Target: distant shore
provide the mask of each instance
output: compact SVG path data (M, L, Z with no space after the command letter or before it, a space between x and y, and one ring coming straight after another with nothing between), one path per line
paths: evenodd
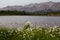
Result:
M49 11L45 12L44 11L42 12L43 11L36 12L31 12L19 11L0 11L0 16L60 16L60 11L55 11L47 12Z

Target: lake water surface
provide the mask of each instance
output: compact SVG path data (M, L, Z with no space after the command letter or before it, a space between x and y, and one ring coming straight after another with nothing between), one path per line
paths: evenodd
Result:
M15 26L19 27L20 25L20 27L24 25L27 21L29 21L34 25L38 25L38 26L42 24L47 25L45 24L50 25L60 25L60 17L50 16L0 16L0 25L4 25L7 26L5 25L10 26Z

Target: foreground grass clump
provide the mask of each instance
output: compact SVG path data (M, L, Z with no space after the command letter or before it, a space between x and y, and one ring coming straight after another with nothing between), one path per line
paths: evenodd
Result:
M10 28L4 27L6 28L0 28L0 40L60 40L60 27L52 27L46 28L42 27L38 28L32 28L28 25L24 25L26 26L24 28L19 30L16 28Z

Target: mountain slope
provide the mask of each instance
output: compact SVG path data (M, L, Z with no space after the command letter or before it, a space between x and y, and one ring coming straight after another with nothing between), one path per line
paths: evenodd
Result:
M55 4L51 6L51 9L55 11L56 11L60 10L60 3L55 3Z
M30 4L23 6L15 5L17 6L8 6L1 9L0 10L6 10L15 11L13 10L22 11L32 12L37 11L46 10L50 9L54 11L60 10L60 3L59 2L55 2L49 1L50 2L38 3Z

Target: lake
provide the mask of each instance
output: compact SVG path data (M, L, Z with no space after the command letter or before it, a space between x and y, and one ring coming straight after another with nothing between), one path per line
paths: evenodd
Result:
M44 24L42 25L51 25L51 26L55 25L59 25L60 27L60 17L58 16L59 17L55 16L0 16L0 27L1 25L8 26L12 26L10 27L14 26L21 27L28 21L30 21L34 26L38 25L37 26Z

